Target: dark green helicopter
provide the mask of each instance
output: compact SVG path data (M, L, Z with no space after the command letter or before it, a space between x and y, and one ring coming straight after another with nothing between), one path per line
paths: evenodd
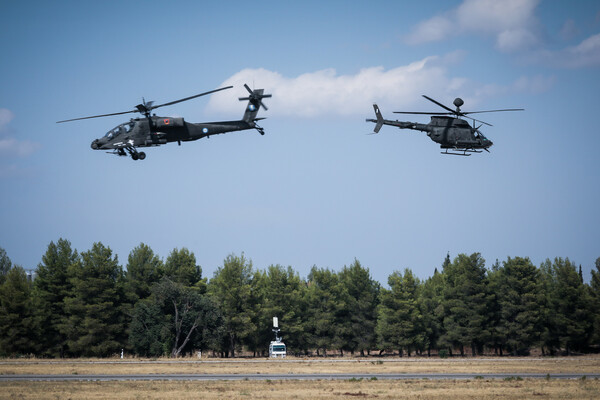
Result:
M394 112L400 114L420 114L431 115L431 121L427 124L387 120L383 119L382 115L377 104L373 104L377 119L366 119L367 122L372 122L376 123L373 133L378 133L383 125L389 125L398 127L401 129L411 129L426 132L429 137L435 142L440 144L440 148L445 149L444 154L468 156L471 155L466 153L480 153L484 150L488 152L493 142L485 137L479 130L482 124L492 126L491 124L469 117L473 122L473 126L460 117L466 116L470 114L494 112L515 111L521 111L525 109L506 109L464 112L459 108L465 103L462 99L456 98L453 103L457 108L454 110L446 106L427 96L423 95L425 98L448 111L449 112ZM475 120L481 124L475 128ZM454 151L458 152L449 152L449 150Z
M86 119L104 117L138 112L144 115L144 118L132 118L129 122L123 123L107 132L102 138L96 139L91 143L91 148L95 150L112 150L111 153L123 156L130 155L133 160L143 160L147 155L143 152L137 152L138 147L151 147L173 142L192 141L213 135L242 130L255 129L263 136L265 130L255 122L265 118L255 118L261 106L266 110L269 110L262 102L262 98L270 98L271 94L264 94L264 89L251 90L245 83L245 87L249 93L248 97L239 98L240 101L249 100L245 112L241 120L201 123L188 123L181 117L160 117L155 114L151 115L152 110L162 107L171 105L234 87L228 86L159 105L154 105L152 101L144 101L136 106L134 110L58 121L60 123Z

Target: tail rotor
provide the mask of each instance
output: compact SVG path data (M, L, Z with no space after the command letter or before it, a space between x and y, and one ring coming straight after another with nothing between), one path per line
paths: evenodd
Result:
M242 97L238 99L241 101L250 101L255 107L259 105L266 110L268 110L267 106L262 102L262 98L270 98L273 96L270 94L263 94L263 89L250 90L252 89L246 84L243 85L249 93L249 97Z

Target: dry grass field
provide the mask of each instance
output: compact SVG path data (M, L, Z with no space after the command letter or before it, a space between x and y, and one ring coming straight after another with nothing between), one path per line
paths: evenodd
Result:
M247 399L251 398L276 399L406 398L411 399L490 399L494 398L513 399L531 398L538 399L600 399L600 381L595 379L560 380L556 379L517 379L506 380L471 379L467 380L380 380L256 381L250 380L228 381L179 381L37 382L0 381L0 399L160 399L164 398L189 399ZM314 373L508 373L517 376L521 373L598 373L600 369L600 357L563 358L433 359L422 358L386 359L339 359L233 360L226 362L219 360L198 361L191 359L169 360L140 360L136 359L114 360L0 360L0 374L175 374Z
M600 398L600 382L590 380L526 380L521 381L481 380L438 381L432 380L384 381L239 381L181 382L166 381L144 382L8 382L0 383L0 399L162 399L166 398L181 399L324 399L364 398L391 399L401 398L412 399L442 399L446 400L471 399L596 399Z
M285 359L205 359L201 360L190 358L149 360L145 359L79 359L69 360L19 359L0 359L0 375L16 374L186 374L282 374L341 373L383 373L471 373L475 374L494 373L508 373L516 375L522 373L541 373L546 374L567 373L596 374L600 372L600 356L587 356L586 357L526 358L484 358L451 358L447 359L431 358L355 358L307 359L290 357Z

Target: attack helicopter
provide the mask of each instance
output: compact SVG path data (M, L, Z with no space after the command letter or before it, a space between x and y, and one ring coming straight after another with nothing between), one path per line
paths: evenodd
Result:
M423 97L446 110L448 112L393 112L400 114L419 114L430 115L432 120L427 124L388 120L384 120L377 104L372 104L377 118L365 120L376 123L373 134L377 134L383 125L395 126L401 129L411 129L425 132L435 142L440 144L440 148L446 150L441 154L469 156L473 153L480 153L484 150L488 152L493 143L478 130L482 125L493 126L490 124L476 119L467 115L479 113L515 111L521 111L525 109L506 109L463 112L460 107L464 106L464 101L460 98L456 98L453 103L456 109L451 108L423 94ZM466 121L459 117L467 117L473 121L473 127ZM479 122L479 126L475 127L475 122Z
M181 117L161 117L150 113L155 109L166 106L172 105L231 88L234 86L228 86L155 106L153 101L143 101L132 110L58 121L60 123L132 113L141 113L144 118L133 118L128 122L123 123L110 130L101 138L95 139L91 144L91 148L95 150L113 150L107 152L121 156L130 155L133 160L143 160L147 155L136 148L158 146L175 141L181 146L181 142L192 141L213 135L242 130L255 129L263 136L265 130L255 122L266 118L255 118L261 107L268 110L261 99L270 98L271 94L264 94L264 89L257 89L251 90L245 83L244 86L249 93L247 97L238 98L242 101L248 101L242 120L201 123L193 123L187 122Z

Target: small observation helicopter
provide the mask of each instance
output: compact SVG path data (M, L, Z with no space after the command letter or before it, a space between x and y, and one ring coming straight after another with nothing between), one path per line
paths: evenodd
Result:
M486 138L479 130L482 124L493 126L490 124L468 116L469 114L495 112L516 111L521 111L525 109L506 109L479 111L463 112L460 108L465 102L460 98L456 98L453 103L457 108L454 110L427 96L422 95L428 100L448 111L449 112L394 112L400 114L420 114L431 115L431 121L427 124L387 120L383 119L382 115L377 104L373 104L376 116L376 119L366 119L367 122L372 122L376 123L374 130L375 135L381 129L382 125L388 125L395 126L401 129L409 129L427 132L427 135L435 142L440 144L440 148L445 149L444 154L466 156L471 156L467 153L480 153L484 150L489 152L488 148L492 146L493 142ZM459 117L467 117L473 121L472 128L469 123ZM475 127L475 122L480 122L479 126Z
M147 155L143 152L138 152L136 148L157 146L168 143L173 142L192 141L213 135L242 130L255 129L263 136L265 130L255 122L265 118L255 118L261 106L268 111L261 99L270 98L271 94L264 94L264 89L251 90L245 83L245 87L249 93L248 97L239 98L240 101L249 100L245 112L241 120L201 123L188 123L181 117L160 117L155 114L151 115L152 111L158 108L175 104L213 93L232 88L234 86L228 86L159 105L154 105L152 101L144 101L136 106L134 110L58 121L60 123L93 118L105 117L138 112L144 115L144 118L132 118L129 122L123 123L107 132L102 138L96 139L91 143L91 148L95 150L113 150L109 153L125 156L130 155L133 160L143 160Z

